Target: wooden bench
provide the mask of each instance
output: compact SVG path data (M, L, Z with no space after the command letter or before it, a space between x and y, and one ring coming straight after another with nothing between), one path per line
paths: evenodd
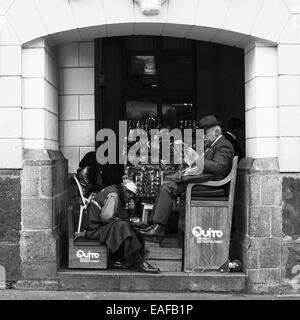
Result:
M229 250L232 218L235 190L235 185L238 157L234 157L231 170L227 177L220 181L210 181L198 183L190 183L187 187L185 198L180 201L179 208L179 227L184 233L184 271L189 272L197 271L201 272L206 271L229 271ZM216 190L216 196L209 197L201 196L193 196L193 189L197 186L217 187L221 189ZM221 194L222 188L226 185L229 187L228 196Z

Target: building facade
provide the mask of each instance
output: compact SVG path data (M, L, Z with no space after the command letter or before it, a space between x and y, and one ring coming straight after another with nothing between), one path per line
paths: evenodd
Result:
M300 188L300 131L298 123L300 119L300 0L169 0L165 1L155 0L51 0L0 0L0 250L0 264L4 266L8 279L22 283L47 282L52 285L57 279L57 273L64 258L69 181L68 174L75 172L79 161L86 152L95 150L95 131L98 127L95 102L99 93L95 79L102 79L102 72L98 62L102 55L95 55L95 38L101 44L101 39L125 36L158 36L179 38L224 45L244 50L244 87L245 101L242 107L246 125L246 157L239 163L236 196L237 217L236 222L236 233L233 246L243 263L243 271L247 276L247 292L272 292L299 293L300 282L297 278L300 267L300 207L298 199ZM207 107L206 113L215 111ZM210 80L203 78L202 84Z

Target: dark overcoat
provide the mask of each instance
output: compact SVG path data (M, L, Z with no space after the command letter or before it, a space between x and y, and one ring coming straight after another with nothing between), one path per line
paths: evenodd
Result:
M98 239L101 243L105 243L112 254L117 252L118 250L122 250L122 254L124 258L129 258L134 252L139 251L143 252L143 241L139 235L131 226L128 213L124 208L125 206L125 198L123 189L121 185L113 185L103 189L102 191L96 193L94 200L98 203L100 207L104 206L107 196L111 193L117 193L118 197L118 206L114 215L107 223L103 223L101 217L101 211L98 206L91 202L87 209L86 215L82 225L86 232L86 236L91 239ZM131 241L124 241L128 239Z

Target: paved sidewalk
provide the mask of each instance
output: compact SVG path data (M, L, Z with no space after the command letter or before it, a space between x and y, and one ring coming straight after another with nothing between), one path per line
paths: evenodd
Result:
M212 293L181 293L159 292L155 293L151 292L93 292L87 291L83 292L65 291L43 291L17 290L12 289L8 290L0 290L0 300L162 300L160 301L167 300L300 300L300 295L257 295L235 294L224 294L220 293L216 294Z

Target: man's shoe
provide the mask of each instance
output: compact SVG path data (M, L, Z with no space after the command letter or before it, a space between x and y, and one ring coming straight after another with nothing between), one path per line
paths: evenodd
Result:
M164 238L165 234L165 227L159 224L154 224L152 228L151 229L147 231L141 230L139 231L141 235L143 235L146 241L147 240L157 242L159 242Z
M143 232L151 230L155 225L156 224L151 224L153 225L146 225L148 226L145 225L139 228L138 227L138 231L143 231Z
M141 263L132 265L130 268L132 270L139 271L137 272L154 273L158 273L160 271L159 268L156 268L152 266L146 261L145 260Z

